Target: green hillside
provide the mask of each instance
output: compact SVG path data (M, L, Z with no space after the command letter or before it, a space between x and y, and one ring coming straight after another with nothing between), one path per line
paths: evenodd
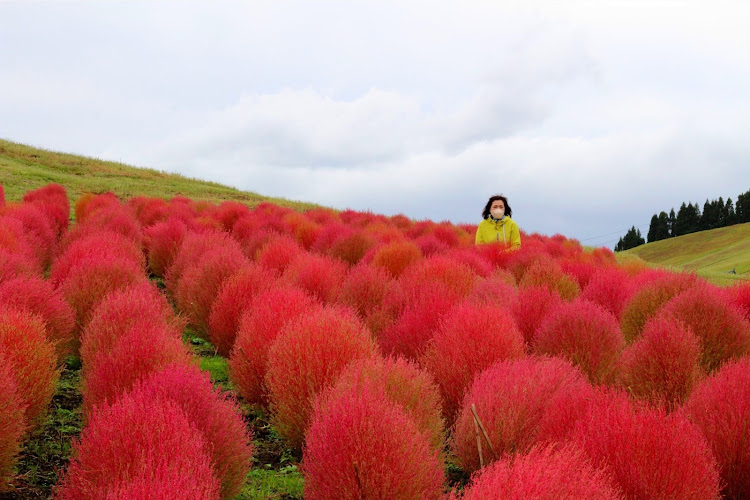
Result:
M256 193L243 191L216 183L188 178L177 174L167 173L152 169L137 168L119 163L48 151L0 139L0 183L4 187L6 199L13 201L20 200L24 193L54 182L65 186L72 203L85 192L98 193L110 191L124 199L141 195L166 199L180 194L196 200L204 200L216 203L227 200L237 201L252 206L265 201L302 210L318 206L312 204L262 196Z
M623 252L622 256L636 256L651 264L689 270L709 278L714 282L725 284L739 280L750 280L750 222L712 230L699 232L646 244ZM732 269L737 274L732 274Z

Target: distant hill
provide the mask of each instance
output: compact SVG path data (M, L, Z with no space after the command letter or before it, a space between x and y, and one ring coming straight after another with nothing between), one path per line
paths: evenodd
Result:
M645 244L620 253L636 256L651 264L689 270L710 278L713 282L726 283L738 280L750 280L750 222L716 229L698 232Z
M100 193L110 191L124 199L141 195L166 199L181 195L197 200L204 200L217 203L227 200L237 201L252 207L264 201L301 210L312 208L318 205L279 198L266 197L252 192L243 191L216 183L188 178L181 175L145 168L138 168L118 163L40 149L0 139L0 183L4 188L6 199L18 201L26 192L51 183L57 183L65 186L72 204L85 192Z

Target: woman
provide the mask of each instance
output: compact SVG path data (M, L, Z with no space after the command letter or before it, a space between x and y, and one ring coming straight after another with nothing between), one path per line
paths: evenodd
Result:
M512 249L519 249L521 245L520 233L517 223L511 219L512 211L505 196L499 195L495 195L490 197L482 213L484 219L478 226L475 240L476 244L493 243L501 242Z

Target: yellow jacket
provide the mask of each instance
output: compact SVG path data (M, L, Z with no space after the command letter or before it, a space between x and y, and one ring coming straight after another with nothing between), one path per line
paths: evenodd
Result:
M521 245L520 231L517 224L507 215L501 220L496 221L490 217L480 222L477 229L475 241L476 244L493 243L501 242L513 249L518 249Z

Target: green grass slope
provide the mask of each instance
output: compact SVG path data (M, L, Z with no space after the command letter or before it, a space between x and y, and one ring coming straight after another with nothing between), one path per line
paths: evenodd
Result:
M261 196L255 193L243 191L216 183L188 178L180 175L144 168L138 168L118 163L40 149L0 139L0 183L4 187L6 199L17 202L26 192L51 183L64 185L73 204L83 193L101 193L110 191L123 199L139 196L155 197L167 199L180 195L194 199L219 203L226 200L233 200L252 207L264 201L301 210L312 208L319 205Z
M717 283L726 284L734 281L750 279L750 222L696 233L650 243L622 252L623 255L637 256L650 264L693 271ZM736 274L730 274L733 269Z

